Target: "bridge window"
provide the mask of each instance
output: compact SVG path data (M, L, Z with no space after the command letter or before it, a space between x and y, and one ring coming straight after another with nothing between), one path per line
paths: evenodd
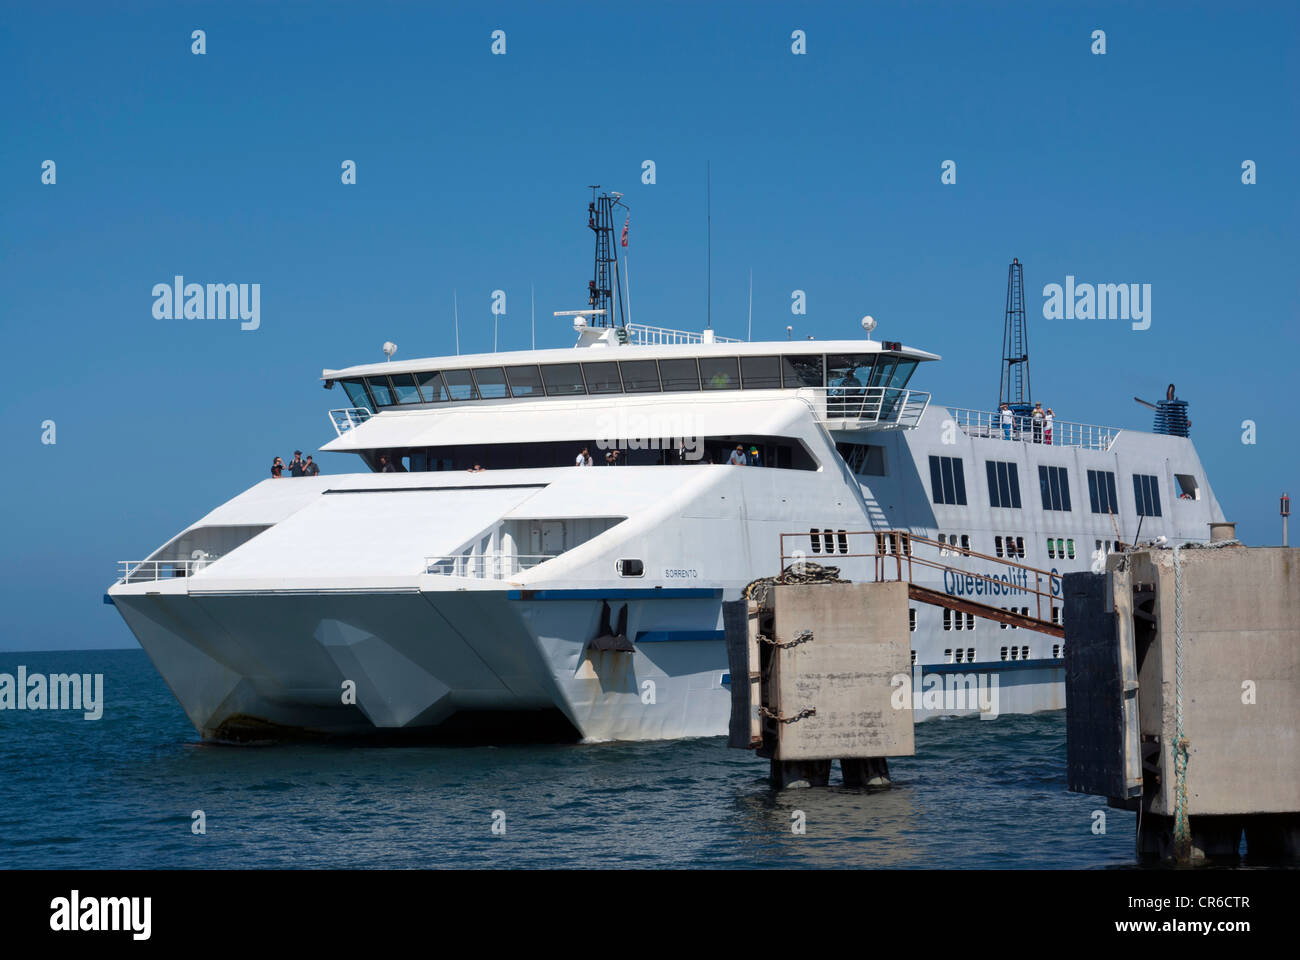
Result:
M1017 463L1012 462L986 461L990 503L991 507L1010 508L1021 508Z
M660 382L657 362L653 360L637 360L635 361L619 361L625 393L660 392Z
M353 407L368 409L373 413L375 409L375 405L368 392L363 381L359 379L342 381L342 385Z
M963 461L959 458L930 456L929 460L933 502L937 504L966 505L967 501L964 477Z
M699 362L700 373L703 389L713 390L740 389L738 357L700 357Z
M617 363L611 362L583 363L581 366L587 389L590 394L613 394L622 392L622 386Z
M392 405L393 399L390 386L386 376L366 377L366 382L374 399L379 406L387 406Z
M1119 514L1116 490L1115 474L1109 471L1087 470L1087 476L1089 491L1089 504L1092 513L1103 514Z
M782 373L783 387L787 389L805 387L824 387L824 378L823 357L820 355L782 356Z
M659 360L659 372L662 385L664 391L700 391L700 374L696 358L680 358L680 359Z
M420 390L413 375L406 372L406 374L395 374L390 377L397 402L403 404L421 402Z
M539 368L535 365L522 365L505 368L512 397L535 397L543 395L544 391Z
M587 393L580 366L577 362L576 363L550 364L540 366L547 397L583 395Z
M479 368L472 371L478 396L483 399L500 399L509 396L504 370L498 366L491 368Z
M1042 496L1043 510L1071 511L1067 469L1063 467L1039 465L1040 488Z
M1135 475L1133 477L1135 497L1138 516L1161 516L1161 511L1157 477L1153 475Z
M741 357L740 362L743 387L747 389L779 389L781 385L781 379L780 358L776 356L760 356L756 357Z

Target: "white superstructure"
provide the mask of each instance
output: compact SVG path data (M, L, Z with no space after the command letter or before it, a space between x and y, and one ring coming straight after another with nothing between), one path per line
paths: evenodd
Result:
M1086 569L1118 541L1150 537L1203 541L1221 514L1190 440L1056 421L1051 442L1020 423L1005 432L997 415L934 405L909 382L939 356L896 343L862 340L744 343L652 327L584 327L574 348L394 361L323 372L323 380L349 398L330 413L337 435L322 450L356 455L357 473L264 480L207 515L142 561L128 562L108 594L204 737L273 736L293 732L346 734L471 722L490 713L558 714L586 739L646 739L720 735L727 729L729 694L720 605L754 579L780 572L780 535L807 530L809 557L829 563L852 550L838 531L904 529L963 548L1061 572ZM918 671L980 670L999 674L1001 713L1063 707L1061 641L931 605L913 610L913 645ZM934 587L961 594L962 578L944 576ZM852 578L858 561L846 556L838 565ZM745 451L743 467L730 462L737 445ZM585 447L594 466L574 466Z

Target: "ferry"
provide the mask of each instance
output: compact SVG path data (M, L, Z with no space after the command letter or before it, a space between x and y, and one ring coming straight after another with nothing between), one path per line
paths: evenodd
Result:
M1190 438L1173 433L1122 429L933 403L929 391L941 356L900 342L860 339L755 342L617 321L596 308L575 312L573 347L385 361L322 371L324 385L345 399L328 412L335 434L320 450L350 457L351 472L265 479L208 513L140 561L125 561L107 594L203 738L237 740L471 729L505 720L513 730L553 729L584 740L642 740L725 735L731 699L721 605L801 557L865 580L898 545L897 530L938 546L943 565L918 566L911 574L923 588L1060 624L1060 574L1098 568L1108 553L1140 538L1203 543L1223 515ZM908 613L917 686L927 672L966 671L997 677L999 715L1064 708L1063 638L940 605L915 602ZM915 711L916 720L977 709L938 703ZM1051 572L1037 594L1018 589L1031 568Z

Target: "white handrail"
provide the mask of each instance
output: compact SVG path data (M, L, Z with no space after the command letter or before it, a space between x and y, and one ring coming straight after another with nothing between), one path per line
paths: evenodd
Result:
M639 345L699 344L706 342L703 333L641 324L627 323L628 344ZM731 338L714 335L711 342L720 343L735 343L744 342L736 338Z
M340 408L329 411L329 416L337 435L340 436L362 424L372 416L371 411L365 408L354 408Z
M520 554L489 553L485 554L463 554L425 557L425 574L454 576L474 579L500 580L532 568L559 554L524 555Z
M1118 428L1054 419L1049 433L1043 421L1036 421L1028 415L1013 414L1009 424L1004 424L999 411L985 411L946 406L957 426L968 436L979 438L1026 443L1038 443L1057 446L1072 446L1101 451L1107 451L1122 430Z
M816 420L829 429L841 430L880 429L910 429L918 424L930 402L930 393L893 387L834 386L800 388L799 395L809 406Z
M150 581L188 577L198 572L217 559L217 554L195 559L169 559L126 561L117 561L119 569L118 583Z

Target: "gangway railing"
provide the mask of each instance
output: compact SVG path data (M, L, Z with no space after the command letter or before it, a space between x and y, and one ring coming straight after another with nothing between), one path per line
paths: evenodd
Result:
M1028 415L1012 413L1005 423L1000 411L986 411L946 406L954 421L966 436L1023 443L1035 443L1057 446L1070 446L1102 451L1108 451L1116 438L1122 432L1119 428L1055 419L1048 429L1047 424Z
M780 570L809 561L825 564L855 558L869 561L873 582L906 582L912 599L1064 639L1064 626L1052 619L1053 583L1060 575L1001 557L991 556L900 530L847 531L829 529L780 534ZM919 575L936 571L946 579L948 575L995 586L1000 594L1033 597L1033 616L942 591L917 581ZM1009 569L1005 578L975 571L944 557L986 561ZM937 551L933 559L916 551ZM866 537L869 549L857 549Z

